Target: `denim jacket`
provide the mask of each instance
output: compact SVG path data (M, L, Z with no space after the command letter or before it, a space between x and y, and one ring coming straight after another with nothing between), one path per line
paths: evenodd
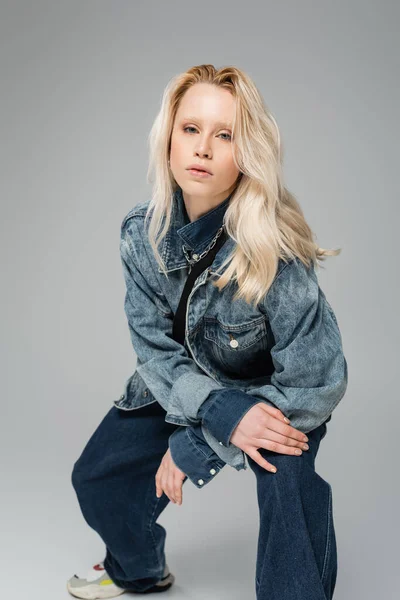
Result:
M123 410L133 410L158 401L166 411L165 421L180 425L170 437L169 444L173 460L198 488L203 487L227 464L239 470L246 468L245 453L230 442L231 434L246 412L255 404L261 402L278 407L290 420L292 426L306 433L330 420L332 412L345 394L348 376L337 319L318 282L314 267L306 268L297 258L286 263L280 259L273 284L261 302L255 307L246 303L244 299L232 300L236 287L230 283L221 293L211 282L211 277L235 247L235 242L229 236L212 263L196 280L187 302L185 344L181 345L172 338L172 324L190 267L209 245L223 221L230 197L198 219L190 223L185 207L181 187L175 191L170 227L159 248L168 273L167 279L153 256L144 223L149 201L136 205L124 218L121 225L120 252L126 287L125 308L131 339L137 358L136 370L125 383L124 393L113 405Z

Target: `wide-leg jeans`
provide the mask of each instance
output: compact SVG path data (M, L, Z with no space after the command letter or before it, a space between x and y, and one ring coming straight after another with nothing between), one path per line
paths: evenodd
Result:
M166 562L165 551L166 529L155 521L170 501L167 496L156 497L155 476L168 445L168 438L178 426L165 422L164 418L166 413L158 402L137 409L125 411L112 406L90 438L73 468L72 481L83 516L88 525L98 533L105 545L104 565L111 579L119 586L134 592L144 592L161 579ZM248 463L256 477L259 512L259 529L255 583L257 600L330 600L333 595L337 571L337 556L333 519L331 486L315 472L314 463L321 439L326 435L326 423L307 434L310 448L300 456L284 455L263 449L258 449L266 459L278 468L275 474L261 467L247 455Z

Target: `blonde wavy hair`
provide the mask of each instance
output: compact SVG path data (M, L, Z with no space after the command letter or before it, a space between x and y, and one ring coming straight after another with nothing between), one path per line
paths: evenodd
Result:
M238 287L233 299L244 298L247 303L259 304L267 293L276 275L280 258L287 262L296 257L306 266L318 265L317 261L340 254L341 249L327 250L319 247L297 200L283 184L282 161L282 145L277 124L251 78L241 70L232 66L217 69L212 65L203 63L171 78L164 91L160 109L149 134L150 157L147 177L152 186L152 195L146 214L145 222L148 226L148 237L156 259L162 270L168 278L158 247L169 229L174 195L178 186L168 165L171 135L178 106L186 91L196 83L207 83L229 90L235 99L235 112L232 131L232 145L233 159L240 173L224 217L225 231L236 242L234 250L217 271L218 279L212 283L221 290L234 280Z

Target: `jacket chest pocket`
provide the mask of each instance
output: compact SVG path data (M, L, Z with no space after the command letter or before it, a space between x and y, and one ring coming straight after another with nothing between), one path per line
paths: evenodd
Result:
M268 374L266 370L270 356L268 348L268 329L265 316L246 323L235 325L224 324L215 318L206 317L204 323L204 334L207 353L215 368L220 367L232 376L241 377L253 377Z

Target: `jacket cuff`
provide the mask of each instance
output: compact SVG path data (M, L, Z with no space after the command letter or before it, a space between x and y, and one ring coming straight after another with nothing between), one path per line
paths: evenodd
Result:
M198 414L202 422L221 445L228 447L233 432L241 420L252 406L261 402L261 400L242 391L236 388L227 389L226 388L211 391L207 399L200 407Z
M201 488L214 478L217 473L227 464L219 458L217 454L209 447L201 431L201 425L188 427L179 427L173 432L169 438L169 448L174 463L192 482L197 488Z

